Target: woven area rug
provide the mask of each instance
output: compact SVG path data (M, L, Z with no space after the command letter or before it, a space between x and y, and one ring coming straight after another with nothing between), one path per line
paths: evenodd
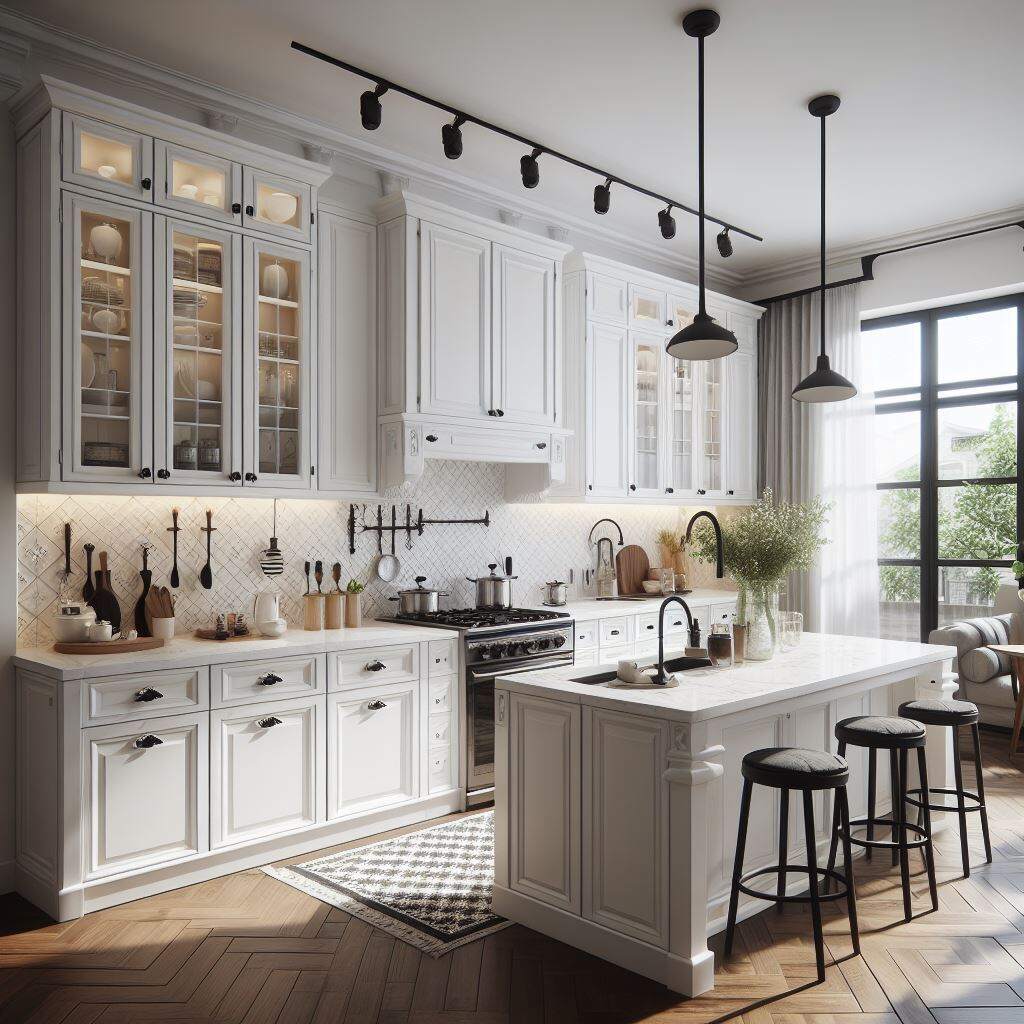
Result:
M284 867L264 867L266 873L330 905L343 910L437 957L452 949L508 926L510 922L491 913L494 854L493 811L476 814L359 848Z

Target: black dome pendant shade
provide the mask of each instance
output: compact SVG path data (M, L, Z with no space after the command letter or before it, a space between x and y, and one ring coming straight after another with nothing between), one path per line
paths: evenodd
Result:
M820 352L815 370L794 388L792 396L795 400L807 403L829 403L847 400L857 395L857 389L850 381L831 368L826 349L825 314L826 286L826 148L825 119L839 108L840 100L838 96L827 94L813 98L808 105L809 113L821 120L821 221L820 266L821 281L820 294Z
M718 323L707 313L705 297L705 273L704 232L705 228L704 199L704 39L718 28L721 19L717 12L707 9L698 9L687 14L682 21L684 33L698 39L698 154L699 232L698 250L699 264L699 301L698 312L693 322L676 333L667 344L667 353L675 358L694 361L715 359L730 355L738 349L738 343L733 333Z

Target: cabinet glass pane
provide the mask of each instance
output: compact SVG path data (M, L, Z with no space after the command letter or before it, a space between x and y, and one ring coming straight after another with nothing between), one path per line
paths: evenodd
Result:
M695 310L687 303L683 300L672 300L670 304L669 317L672 321L672 325L675 331L679 331L692 323L695 317Z
M170 285L173 329L173 466L178 470L222 472L224 455L223 430L225 316L230 310L230 298L224 294L225 252L221 242L175 228L173 234L173 277Z
M83 131L80 135L80 170L95 175L101 179L134 185L136 181L134 162L134 148L129 144L94 133Z
M660 390L661 345L647 344L636 344L634 350L635 354L634 379L634 417L635 477L633 481L639 490L651 490L658 486L659 443L658 432L658 410Z
M256 218L278 225L283 225L298 228L300 224L301 206L299 195L295 192L276 185L259 182L256 189Z
M670 362L672 369L671 388L672 447L671 454L671 483L676 490L688 490L694 487L693 476L694 399L692 362L673 359Z
M171 166L171 191L175 198L225 210L228 190L226 172L220 168L203 165L178 158L173 158Z
M723 363L721 359L705 361L703 444L703 485L706 490L714 491L722 489L722 441L721 398L723 374Z
M301 398L300 360L306 357L300 350L300 327L305 311L300 311L302 266L298 261L260 252L259 256L258 341L257 397L258 405L258 472L263 473L297 475L299 450L299 405Z
M130 459L130 425L133 397L131 393L132 324L132 267L130 263L133 244L131 222L119 218L83 210L80 214L81 248L78 271L80 278L79 346L80 350L81 462L82 466L128 468Z

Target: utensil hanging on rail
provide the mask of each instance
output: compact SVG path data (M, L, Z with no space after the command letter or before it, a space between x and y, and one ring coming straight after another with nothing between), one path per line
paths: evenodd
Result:
M180 585L180 580L178 566L178 536L180 529L178 524L179 514L179 508L172 508L172 526L167 528L167 532L172 532L172 546L173 550L172 559L172 567L169 578L170 586L176 590Z
M95 585L92 576L92 557L95 547L92 543L87 543L83 546L86 558L85 577L85 582L83 586L82 593L83 598L86 603L91 606L95 590Z
M146 615L146 605L152 582L152 573L148 566L148 559L150 544L147 542L142 545L142 567L140 574L143 586L142 592L136 603L134 611L134 619L135 627L141 637L150 636L151 630Z
M203 588L208 590L212 589L213 583L211 555L211 547L212 533L216 528L212 528L212 510L206 509L206 527L201 529L206 533L206 543L207 555L206 562L200 573L200 582Z
M120 606L112 589L110 572L108 568L108 554L105 550L99 553L99 566L95 574L95 589L91 603L96 613L98 620L109 622L114 633L120 631L122 618Z

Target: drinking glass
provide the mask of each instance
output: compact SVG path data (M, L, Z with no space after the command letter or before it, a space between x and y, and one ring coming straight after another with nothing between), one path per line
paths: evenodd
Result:
M780 612L780 644L783 650L790 650L800 645L803 628L803 615L799 612Z

